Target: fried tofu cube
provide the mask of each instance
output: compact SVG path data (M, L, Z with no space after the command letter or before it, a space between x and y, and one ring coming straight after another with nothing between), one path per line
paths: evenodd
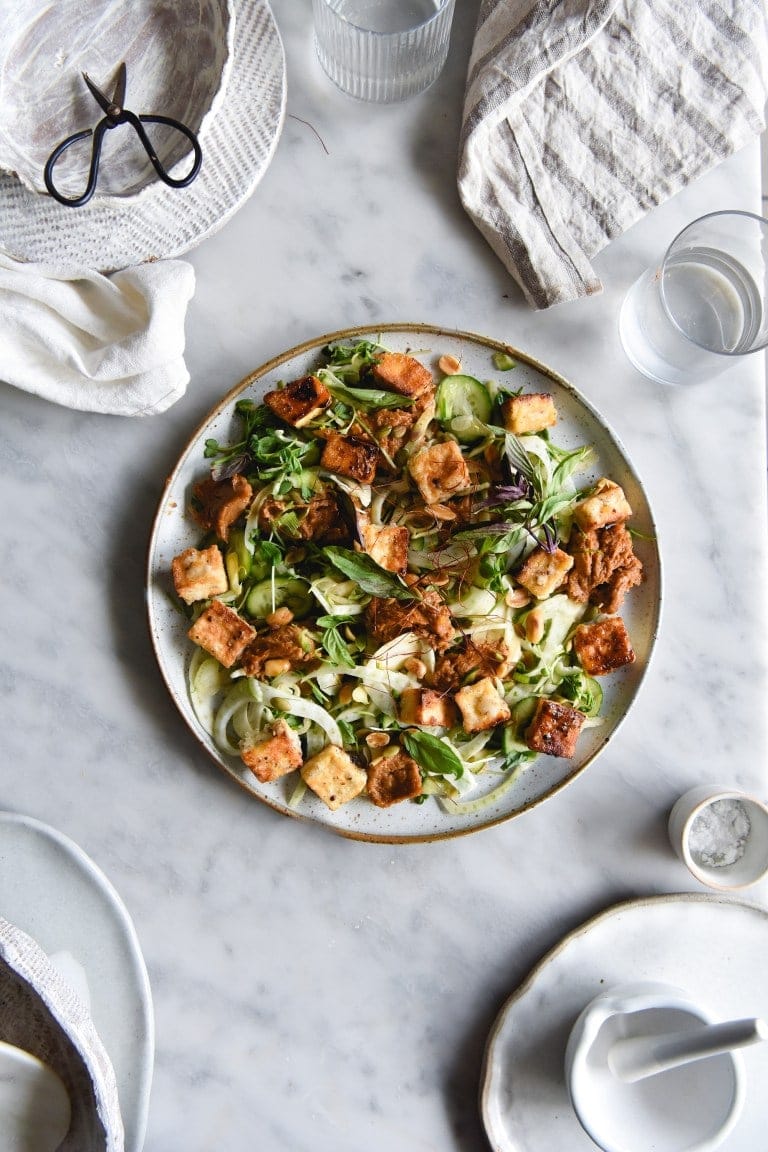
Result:
M366 786L368 777L365 770L357 765L343 749L334 745L327 745L322 751L306 761L301 769L301 777L307 785L331 810L335 810L360 794Z
M256 631L231 608L214 599L201 614L188 632L188 637L209 653L225 667L230 668L240 657L248 645L256 636Z
M463 728L468 734L485 730L510 719L511 713L507 703L499 692L494 681L490 676L460 689L453 697L461 712Z
M606 618L590 623L579 625L574 634L573 643L577 657L586 674L593 676L605 675L619 668L634 662L635 654L625 624L621 617L615 616Z
M525 733L524 739L527 746L532 750L556 757L569 758L575 754L576 745L585 717L582 713L568 705L544 698L539 698L533 717Z
M264 738L254 744L241 746L241 758L246 765L262 783L274 781L300 767L303 761L301 743L298 735L285 720L281 719L273 723Z
M253 493L251 485L244 476L237 474L232 477L221 480L215 480L211 477L195 485L193 489L192 515L206 530L214 530L219 538L224 541L228 540L230 528L250 505Z
M559 586L574 564L574 558L559 548L551 553L540 546L528 556L515 577L518 583L537 599L544 599L550 596Z
M431 372L415 358L403 353L387 352L378 359L372 370L373 377L380 386L408 397L422 396L435 386Z
M377 807L386 807L419 796L422 790L421 772L417 763L404 751L400 750L393 755L376 759L369 766L367 774L367 790L369 798Z
M215 596L227 591L228 583L223 557L219 548L215 544L203 550L189 548L172 559L172 576L175 589L180 598L189 604Z
M371 483L375 476L380 454L377 445L353 436L343 436L333 432L327 439L321 457L320 466L328 470L349 477L361 483Z
M501 406L503 424L507 430L517 435L536 433L557 424L557 412L552 395L545 393L534 393L505 397Z
M422 449L413 455L408 464L409 471L427 505L439 503L470 485L470 473L460 447L456 441L449 440Z
M360 530L363 546L368 555L385 570L395 573L404 573L407 568L410 534L408 528L394 525L381 526L370 524L360 524Z
M455 706L450 697L433 689L425 688L406 688L401 694L399 702L399 720L405 724L414 724L429 727L442 727L449 728L455 726L457 718Z
M621 487L612 481L603 477L597 481L591 495L576 504L573 513L574 519L580 528L586 531L625 521L632 516L632 510Z
M315 375L309 375L290 382L283 388L267 393L264 397L264 404L280 419L294 427L301 428L318 416L331 402L331 395L323 383Z

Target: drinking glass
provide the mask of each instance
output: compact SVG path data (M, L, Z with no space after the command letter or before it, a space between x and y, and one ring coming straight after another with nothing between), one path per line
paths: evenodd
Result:
M426 89L440 74L447 56L455 0L313 0L316 51L321 66L334 83L346 93L363 100L388 103L404 100Z
M768 343L768 317L765 310L768 297L768 221L749 212L721 211L704 216L685 227L672 242L660 266L646 270L629 291L621 309L619 327L623 347L631 363L647 377L663 384L683 384L713 378L732 364L735 358L763 349Z

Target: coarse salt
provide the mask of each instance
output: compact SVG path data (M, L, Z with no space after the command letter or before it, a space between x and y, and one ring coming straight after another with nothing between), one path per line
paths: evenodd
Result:
M727 867L737 862L743 856L751 828L749 817L743 804L738 799L719 799L705 807L693 821L689 835L689 848L692 858L697 865L712 868Z

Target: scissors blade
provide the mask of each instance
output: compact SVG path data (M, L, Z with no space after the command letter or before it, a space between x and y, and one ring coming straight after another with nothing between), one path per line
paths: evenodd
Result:
M94 98L105 113L109 114L112 104L109 98L90 78L87 73L83 72L82 75L85 82Z
M112 97L112 104L116 106L121 110L124 108L127 77L127 69L124 61L119 66Z
M110 117L122 112L124 105L127 77L126 65L123 61L118 68L113 93L111 99L85 72L81 73L91 93L105 113Z

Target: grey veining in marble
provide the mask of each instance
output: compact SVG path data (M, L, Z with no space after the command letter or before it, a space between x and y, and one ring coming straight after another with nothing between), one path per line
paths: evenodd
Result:
M187 322L189 393L163 417L134 421L73 413L0 385L0 439L2 615L0 805L48 821L80 844L112 880L130 910L144 950L154 994L158 1048L145 1152L278 1152L482 1151L487 1145L476 1103L486 1032L507 995L563 933L620 898L697 888L666 842L665 817L679 793L712 779L766 795L766 611L765 398L762 362L747 359L713 383L675 392L647 382L624 361L616 326L622 294L686 221L717 207L760 209L758 145L747 149L655 212L597 258L605 294L540 313L532 312L458 204L455 165L462 87L478 0L458 5L448 67L432 89L402 107L357 104L334 89L313 58L310 0L274 0L288 63L288 117L273 163L252 198L217 235L190 254L198 279ZM355 843L280 817L239 790L205 758L169 699L155 664L145 624L143 581L146 545L162 484L186 440L212 405L249 370L293 344L351 324L423 321L475 331L516 344L572 380L617 432L643 479L656 515L664 562L665 602L654 662L632 713L604 754L571 786L521 818L470 838L408 847Z

